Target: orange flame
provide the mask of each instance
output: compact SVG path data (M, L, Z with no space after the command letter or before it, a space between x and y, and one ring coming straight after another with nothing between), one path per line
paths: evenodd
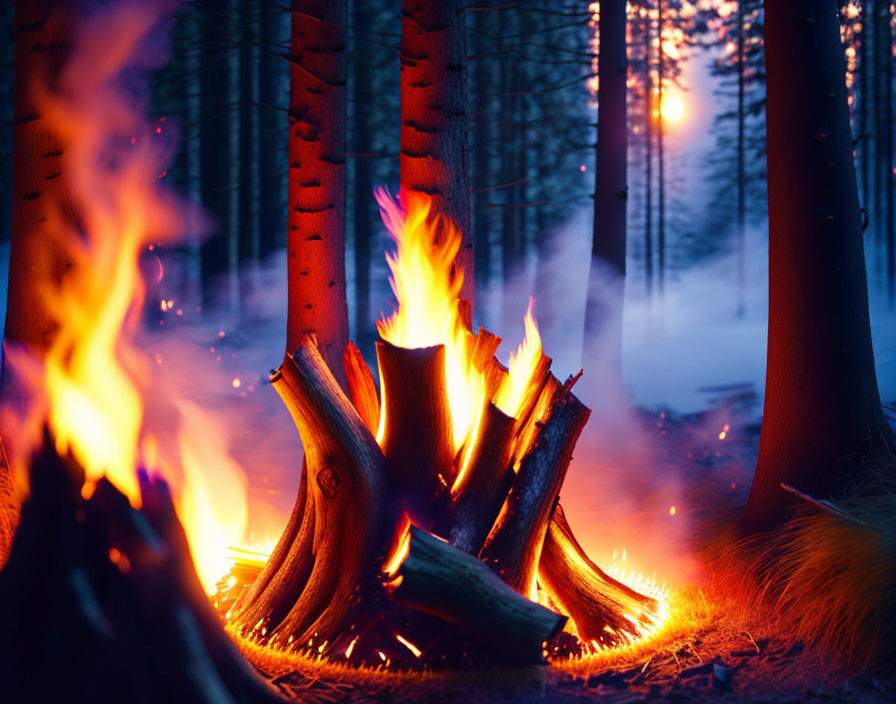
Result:
M226 445L202 410L169 397L180 418L180 447L164 452L149 435L144 416L144 395L151 386L155 395L163 394L148 381L153 366L135 342L145 288L139 266L140 251L181 236L185 230L184 205L162 186L159 177L171 150L160 128L152 128L136 108L133 96L122 92L123 74L153 67L148 46L158 40L151 35L165 15L165 7L150 3L124 3L93 15L79 27L68 61L53 88L40 83L32 86L44 125L61 147L61 169L67 200L49 204L43 231L70 265L61 279L43 281L40 293L55 326L48 350L15 351L9 359L28 386L32 403L22 424L28 431L21 444L40 442L39 429L48 424L60 454L71 452L85 471L84 495L89 497L99 479L105 476L138 508L141 502L136 470L139 462L161 471L179 492L178 511L184 522L200 576L208 590L226 569L213 555L240 541L245 524L246 494L242 471L222 449ZM21 465L31 448L19 446L15 451ZM183 482L170 471L180 466Z
M533 373L542 353L541 340L539 330L532 313L534 301L531 296L524 320L525 330L525 336L515 352L510 355L508 367L508 373L495 396L495 404L506 414L514 417L518 414Z
M397 203L384 188L374 192L385 226L398 246L394 255L387 253L386 258L392 274L389 279L399 307L392 315L377 322L377 328L382 339L398 346L410 348L444 345L446 352L446 382L455 451L463 446L481 413L484 400L484 383L481 372L471 363L469 349L472 337L465 327L458 311L457 302L465 273L453 266L461 243L461 234L450 219L432 211L432 200L427 194L403 189ZM384 417L381 417L379 437L382 433Z

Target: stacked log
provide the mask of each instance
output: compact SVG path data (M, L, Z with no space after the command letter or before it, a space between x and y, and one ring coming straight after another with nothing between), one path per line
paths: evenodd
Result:
M346 349L344 360L350 398L343 391L324 362L314 337L307 334L270 379L296 421L306 452L299 494L289 523L263 571L227 612L228 620L242 635L275 647L308 651L334 659L373 664L404 657L403 666L423 667L459 661L446 651L465 650L467 662L542 663L547 642L565 629L578 637L584 651L632 641L649 625L658 604L604 574L581 550L559 506L559 494L577 440L591 413L571 391L578 376L562 383L550 373L550 359L542 355L535 365L514 418L498 408L498 392L508 371L493 357L501 339L482 329L466 345L487 389L481 416L463 448L453 448L443 345L409 350L383 341L377 342L380 394L365 361L352 343ZM540 591L551 608L532 601ZM396 638L415 646L395 648Z

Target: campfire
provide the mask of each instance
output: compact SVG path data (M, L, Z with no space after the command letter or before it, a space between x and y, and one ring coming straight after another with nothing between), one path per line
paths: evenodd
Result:
M428 195L404 190L397 202L381 189L376 195L384 222L397 247L387 258L398 309L377 324L381 339L376 344L380 389L356 345L349 343L343 358L347 387L342 389L309 333L270 378L299 429L306 454L296 504L278 545L254 577L245 560L218 600L233 634L270 649L301 651L358 665L396 664L405 667L463 666L490 662L537 663L547 656L580 655L626 646L652 635L662 624L667 610L664 592L645 580L638 590L607 574L588 558L567 522L559 497L575 444L591 413L572 392L581 372L562 382L551 373L551 361L543 352L531 301L525 319L525 337L505 368L494 356L502 339L486 330L471 331L471 305L458 297L465 273L454 263L462 238L450 220L433 211Z

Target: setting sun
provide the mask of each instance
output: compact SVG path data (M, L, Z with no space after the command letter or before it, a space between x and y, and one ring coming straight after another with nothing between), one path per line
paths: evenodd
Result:
M680 97L674 95L670 95L663 98L660 110L663 119L671 122L675 122L679 120L683 117L685 110L684 104Z

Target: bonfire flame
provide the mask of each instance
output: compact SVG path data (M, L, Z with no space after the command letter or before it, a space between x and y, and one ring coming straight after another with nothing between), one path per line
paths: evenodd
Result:
M385 226L398 246L395 255L386 253L387 262L392 273L389 280L399 306L392 315L377 322L377 329L382 339L400 347L415 348L444 344L446 352L446 383L455 451L462 447L469 436L481 412L485 394L482 373L472 364L469 346L472 338L461 318L458 307L458 299L465 273L454 265L461 242L461 233L448 218L433 212L431 197L418 191L402 190L398 203L383 189L377 189L375 195ZM383 438L384 414L381 418L378 439Z
M45 280L39 292L55 326L47 350L10 350L10 362L29 390L32 404L22 422L26 436L15 450L20 467L48 425L60 454L71 452L85 471L84 495L90 496L98 480L105 476L138 508L141 500L137 477L138 463L162 472L182 497L178 505L203 583L210 592L226 566L209 555L225 555L228 543L241 540L246 520L245 482L239 467L217 447L209 447L209 423L198 406L187 409L176 399L164 399L169 405L178 406L182 432L171 448L159 447L144 423L144 394L159 393L148 380L152 366L135 342L145 291L139 265L140 253L185 234L184 205L163 187L159 179L173 146L161 127L150 126L135 105L133 96L122 90L124 75L136 69L150 71L147 31L163 17L164 6L126 4L82 25L75 45L54 89L42 84L33 86L44 125L61 147L61 170L67 192L65 201L50 203L43 232L57 253L70 265L61 280Z

